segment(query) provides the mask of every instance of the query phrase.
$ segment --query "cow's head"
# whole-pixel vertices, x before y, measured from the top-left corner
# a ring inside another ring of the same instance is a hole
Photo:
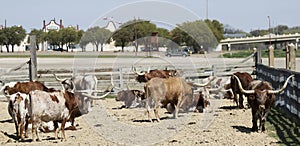
[[[247,90],[243,89],[243,87],[238,77],[234,75],[238,83],[239,89],[240,87],[241,92],[249,95],[249,102],[253,102],[259,103],[255,106],[259,106],[257,107],[258,109],[260,114],[263,115],[264,113],[266,102],[269,102],[275,100],[275,95],[283,91],[287,86],[288,81],[295,75],[293,75],[289,76],[282,87],[281,88],[277,90],[273,90],[272,86],[267,82],[258,80],[254,81],[252,81],[249,85],[249,90]]]
[[[18,83],[20,82],[9,82],[11,83],[6,83],[0,90],[1,94],[2,94],[8,98],[8,101],[10,97],[8,97],[12,94],[17,92],[16,90],[15,92],[14,86]]]
[[[61,85],[63,90],[64,90],[68,91],[73,92],[75,88],[75,86],[72,80],[72,78],[68,79],[67,78],[63,79],[58,78],[56,75],[56,74],[53,73],[53,74],[55,78]]]
[[[148,71],[137,72],[135,67],[132,67],[132,71],[137,75],[136,80],[137,81],[141,83],[142,82],[147,82],[153,78],[156,77],[163,78],[167,78],[172,77],[179,76],[179,74],[177,70],[156,70],[158,69],[152,70],[148,69]]]

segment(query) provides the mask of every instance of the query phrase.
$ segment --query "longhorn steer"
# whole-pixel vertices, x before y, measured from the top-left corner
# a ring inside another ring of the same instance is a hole
[[[238,77],[234,75],[238,83],[238,85],[242,93],[248,94],[248,102],[251,108],[252,112],[252,131],[258,131],[257,120],[261,121],[260,122],[260,129],[261,131],[265,131],[265,122],[270,111],[271,106],[274,104],[275,100],[275,95],[283,91],[287,86],[288,81],[293,77],[293,75],[289,76],[285,82],[281,89],[275,90],[273,90],[273,87],[268,82],[259,80],[255,80],[250,83],[248,90],[244,89],[241,82]]]
[[[188,97],[186,98],[185,102],[181,105],[180,109],[184,110],[183,111],[183,112],[187,112],[192,109],[194,109],[194,112],[203,112],[203,108],[204,110],[209,104],[210,106],[210,103],[208,99],[204,97],[204,93],[203,95],[202,91],[199,91],[199,94],[194,94],[194,96],[192,98]],[[166,108],[169,113],[173,113],[175,109],[174,105],[173,105],[169,103],[166,107]]]
[[[181,105],[185,102],[186,98],[192,98],[193,96],[193,86],[184,81],[184,79],[177,77],[171,77],[166,79],[160,78],[154,78],[149,81],[144,85],[146,101],[146,106],[149,120],[152,121],[149,111],[150,111],[150,106],[155,106],[154,111],[157,121],[160,121],[160,118],[158,114],[158,109],[161,103],[163,105],[160,107],[165,107],[170,103],[175,109],[174,113],[173,111],[174,118],[178,118],[178,112]],[[195,84],[193,85],[200,86],[204,86],[208,84],[208,83],[204,84]],[[152,103],[152,99],[154,103],[150,105],[149,103]]]
[[[24,123],[25,125],[25,136],[27,139],[28,135],[28,117],[29,119],[28,110],[28,106],[29,100],[26,94],[18,92],[11,95],[10,96],[8,108],[10,116],[11,116],[14,122],[16,131],[17,139],[25,140],[24,139],[24,132],[23,134],[24,127]]]
[[[131,107],[133,106],[137,106],[135,105],[134,104],[134,103],[138,104],[142,103],[140,102],[145,99],[145,93],[143,91],[137,90],[123,90],[119,92],[118,93],[116,97],[116,101],[124,101],[126,109],[127,108]]]
[[[83,90],[85,91],[89,94],[87,95],[92,95],[92,90],[96,90],[97,88],[98,81],[96,77],[97,76],[91,75],[82,75],[76,76],[69,78],[62,79],[58,78],[55,74],[53,74],[58,82],[59,82],[64,90],[73,91],[78,92],[76,91]],[[89,108],[87,109],[90,111],[91,111],[91,107],[93,102],[89,99],[84,99],[86,100],[90,100],[90,102],[87,102]]]
[[[245,72],[241,73],[242,72],[237,72],[233,74],[233,76],[231,76],[230,86],[232,90],[234,98],[234,100],[236,103],[238,108],[242,109],[244,108],[243,101],[243,95],[244,95],[241,91],[238,85],[238,83],[235,77],[234,76],[237,76],[239,79],[243,88],[246,89],[248,89],[248,86],[253,80],[250,74]]]
[[[153,78],[157,77],[160,78],[166,78],[178,76],[178,71],[176,70],[160,70],[154,69],[156,70],[150,70],[146,72],[140,72],[140,73],[136,71],[136,70],[133,66],[132,71],[139,76],[136,77],[136,81],[141,82],[139,83],[143,82],[147,82]]]
[[[29,97],[30,101],[29,108],[29,115],[32,122],[32,138],[34,142],[36,140],[34,136],[37,136],[37,140],[40,141],[38,134],[37,129],[40,126],[41,122],[47,122],[52,121],[54,122],[55,132],[55,139],[58,139],[58,123],[56,122],[61,122],[62,138],[66,139],[64,130],[65,124],[70,117],[72,113],[77,111],[79,110],[78,103],[78,102],[75,97],[74,94],[68,91],[60,91],[48,92],[37,90],[29,92]]]

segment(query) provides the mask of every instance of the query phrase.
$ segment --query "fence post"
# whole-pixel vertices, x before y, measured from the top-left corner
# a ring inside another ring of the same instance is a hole
[[[212,65],[212,74],[210,75],[215,76],[216,70],[216,66],[214,65]]]
[[[122,68],[120,66],[119,71],[120,81],[119,85],[120,83],[120,87],[122,90],[124,86],[123,85],[123,77]]]
[[[30,74],[30,81],[36,80],[37,76],[37,66],[36,51],[36,36],[34,35],[32,36],[30,36],[30,48],[31,46],[30,53],[31,51],[30,62],[29,68],[30,72],[29,70]]]
[[[285,51],[286,49],[286,69],[289,69],[289,67],[290,56],[289,51],[289,46],[287,43],[286,47]]]
[[[290,58],[289,63],[289,68],[290,70],[295,71],[296,67],[296,58],[295,60],[296,56],[295,53],[295,48],[296,48],[294,44],[292,43],[288,45],[289,49],[289,58],[290,56],[289,60]]]
[[[274,49],[272,45],[270,45],[269,48],[269,66],[272,67],[274,66]]]

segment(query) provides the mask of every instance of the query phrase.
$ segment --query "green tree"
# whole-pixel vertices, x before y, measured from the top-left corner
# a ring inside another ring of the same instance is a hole
[[[4,37],[5,35],[6,39],[4,39],[4,43],[3,43],[6,47],[7,48],[7,52],[9,52],[9,46],[13,47],[12,48],[12,52],[14,52],[14,46],[16,45],[20,45],[23,40],[25,39],[26,35],[26,30],[24,29],[20,26],[13,26],[11,27],[7,27],[3,29]]]
[[[71,45],[77,42],[78,42],[78,33],[76,29],[72,27],[66,27],[68,28],[63,28],[59,30],[59,32],[61,35],[61,40],[60,45],[62,46],[66,45],[67,49],[67,53],[68,52],[70,47],[71,47]]]
[[[249,33],[253,36],[260,36],[267,35],[269,33],[268,30],[253,30]]]
[[[60,32],[55,30],[49,30],[45,38],[45,39],[50,45],[54,46],[58,46],[62,48],[61,44],[62,36]]]
[[[131,32],[129,26],[124,26],[122,27],[121,25],[121,29],[118,30],[114,32],[113,36],[113,40],[115,40],[115,46],[121,46],[122,53],[123,51],[124,53],[124,48],[127,44],[133,40],[133,35],[132,30]]]
[[[80,38],[79,44],[82,49],[82,52],[86,51],[86,45],[90,43],[89,37],[85,35],[87,35],[86,31],[85,33],[84,31],[82,34],[81,40]]]
[[[5,42],[9,41],[6,39],[8,39],[5,34],[4,29],[0,29],[0,44],[1,48],[0,52],[2,53],[3,52],[2,47],[3,44],[4,46]]]
[[[101,47],[101,53],[103,50],[103,46],[105,43],[109,43],[110,41],[111,36],[111,32],[108,30],[104,28],[101,28],[97,26],[95,27],[89,28],[85,34],[84,37],[85,37],[84,40],[89,42],[93,44],[94,46],[95,44],[96,50],[97,51],[99,51],[99,44]]]
[[[151,23],[149,22],[151,21],[139,20],[138,20],[134,19],[136,20],[131,20],[123,24],[118,30],[114,32],[113,38],[116,42],[115,45],[117,46],[121,46],[123,51],[125,46],[129,44],[130,42],[134,42],[134,44],[136,48],[136,53],[138,49],[138,47],[141,44],[145,45],[145,47],[149,47],[150,43],[151,34],[154,32],[158,32],[156,30],[156,25]]]
[[[210,48],[215,48],[217,45],[218,41],[215,34],[216,32],[220,33],[217,30],[221,28],[215,28],[215,32],[214,34],[210,27],[205,23],[207,22],[200,20],[196,20],[198,21],[190,22],[186,22],[180,25],[179,25],[171,31],[172,40],[178,44],[178,45],[182,45],[191,46],[197,51],[199,51],[203,48],[209,51]],[[215,22],[217,26],[217,23]]]
[[[136,22],[135,26],[134,26],[136,30],[136,35],[137,39],[135,41],[138,43],[135,45],[136,49],[136,53],[138,49],[138,45],[141,44],[142,44],[146,47],[144,48],[149,48],[151,44],[150,45],[150,41],[152,33],[156,31],[156,25],[151,23],[149,22],[151,21],[140,21]]]
[[[274,28],[273,29],[274,32],[272,33],[279,34],[284,34],[284,31],[289,29],[287,25],[279,25]]]
[[[224,39],[224,35],[223,37],[224,32],[224,28],[223,24],[216,20],[211,20],[213,21],[206,19],[205,22],[212,32],[218,41],[219,43],[220,41],[220,40]]]

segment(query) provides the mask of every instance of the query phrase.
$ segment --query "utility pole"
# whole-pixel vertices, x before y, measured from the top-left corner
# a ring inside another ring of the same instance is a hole
[[[270,20],[270,16],[268,16],[268,21],[269,27],[268,32],[269,30],[269,44],[271,47],[271,27]]]
[[[208,20],[208,0],[206,0],[206,20]]]
[[[136,19],[134,16],[134,33],[135,37],[134,35],[135,39],[135,48],[136,50],[135,53],[137,57],[138,48],[137,39],[137,34],[136,25],[137,21],[136,23]]]

